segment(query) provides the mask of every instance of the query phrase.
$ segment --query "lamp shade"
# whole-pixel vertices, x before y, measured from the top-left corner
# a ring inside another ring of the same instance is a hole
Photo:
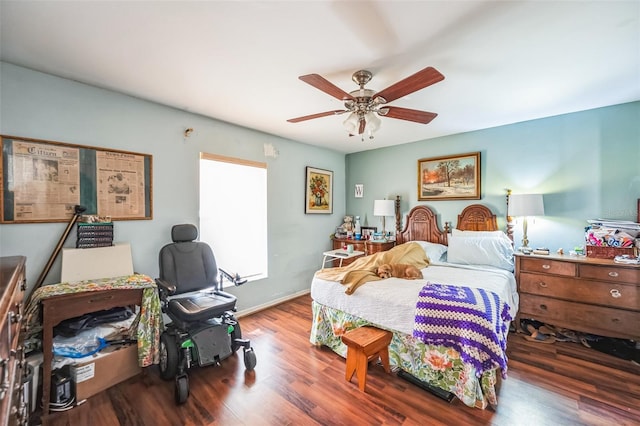
[[[544,206],[542,194],[514,194],[509,197],[508,215],[517,217],[528,216],[544,216]]]
[[[374,200],[374,210],[373,212],[374,216],[395,216],[395,204],[393,200]]]

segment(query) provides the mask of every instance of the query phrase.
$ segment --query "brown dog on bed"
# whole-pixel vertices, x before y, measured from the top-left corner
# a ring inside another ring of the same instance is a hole
[[[422,279],[423,277],[422,272],[414,266],[407,264],[381,264],[377,269],[377,274],[380,278],[384,279],[393,277],[407,279]]]

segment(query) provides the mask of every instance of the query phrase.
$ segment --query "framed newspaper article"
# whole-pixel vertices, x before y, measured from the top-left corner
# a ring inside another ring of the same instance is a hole
[[[0,136],[1,178],[0,199],[0,223],[68,222],[74,214],[76,205],[84,207],[86,215],[110,216],[112,220],[137,220],[152,219],[152,155],[11,136]]]

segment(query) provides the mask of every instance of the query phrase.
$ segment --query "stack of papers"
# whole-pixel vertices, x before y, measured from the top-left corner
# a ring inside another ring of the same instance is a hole
[[[617,256],[614,258],[614,262],[618,263],[631,264],[640,264],[640,257],[636,258],[632,257],[628,255],[620,255],[622,256]]]
[[[592,219],[586,221],[593,226],[612,228],[616,229],[623,230],[629,234],[634,238],[637,238],[640,233],[640,223],[629,221],[620,220],[604,219]]]

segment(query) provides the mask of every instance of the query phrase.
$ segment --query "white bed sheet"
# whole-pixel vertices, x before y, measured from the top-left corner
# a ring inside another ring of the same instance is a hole
[[[494,292],[509,305],[511,317],[515,318],[519,301],[514,273],[500,269],[482,266],[463,265],[441,262],[433,262],[426,268],[422,269],[424,280],[408,280],[393,278],[366,283],[358,287],[351,296],[344,293],[345,287],[338,282],[323,280],[314,276],[311,288],[311,296],[313,300],[323,305],[355,315],[381,327],[411,335],[413,331],[416,303],[420,291],[427,281],[434,283],[480,288]]]

